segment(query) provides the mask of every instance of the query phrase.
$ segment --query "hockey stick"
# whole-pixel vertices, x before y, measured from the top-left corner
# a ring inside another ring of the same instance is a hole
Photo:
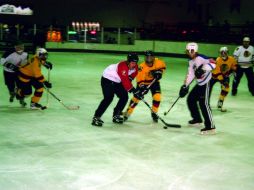
[[[149,90],[152,85],[158,80],[154,79],[153,80],[147,87],[146,86],[147,90]],[[132,107],[135,103],[134,101],[130,106]],[[144,95],[144,92],[142,92],[142,95]]]
[[[168,110],[169,111],[164,112],[164,116],[166,116],[174,106],[178,101],[181,97],[179,95],[178,97],[172,105]],[[193,82],[194,78],[190,83],[186,88],[190,86],[190,84]]]
[[[71,110],[77,110],[81,107],[77,106],[68,106],[64,104],[62,100],[61,100],[54,94],[46,87],[44,85],[44,88],[46,88],[49,94],[52,96],[62,104],[66,109]]]
[[[175,128],[181,128],[181,125],[175,124],[170,124],[165,122],[157,113],[153,111],[152,107],[142,98],[141,100],[143,101],[150,110],[151,112],[155,114],[162,123],[165,124],[164,129],[167,129],[168,127]]]
[[[47,89],[46,103],[46,106],[48,109],[49,105],[49,89]],[[48,69],[48,82],[50,82],[50,69]]]
[[[174,106],[180,98],[180,96],[178,96],[178,97],[172,105],[168,110],[169,111],[164,112],[164,116],[166,116]]]

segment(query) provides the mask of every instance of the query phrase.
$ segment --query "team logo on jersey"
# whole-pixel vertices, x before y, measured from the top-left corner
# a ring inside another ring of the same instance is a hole
[[[122,72],[123,77],[124,76],[126,76],[126,71],[124,69]]]
[[[249,57],[251,55],[249,51],[245,50],[247,51],[244,51],[244,57]]]
[[[222,73],[228,72],[227,71],[228,69],[228,65],[226,64],[222,64],[220,68]]]

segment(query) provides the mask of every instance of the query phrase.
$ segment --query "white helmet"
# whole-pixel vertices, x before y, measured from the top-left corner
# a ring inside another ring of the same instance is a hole
[[[245,37],[244,36],[243,41],[250,42],[250,38],[249,37]]]
[[[220,48],[220,52],[228,52],[228,48],[225,46]]]
[[[192,43],[188,43],[186,46],[186,50],[191,54],[198,52],[198,44],[194,42],[190,42]]]
[[[36,50],[36,54],[40,59],[45,60],[47,59],[48,55],[48,53],[46,49],[42,48],[39,48]]]
[[[225,45],[224,47],[221,47],[219,53],[220,51],[221,58],[224,60],[226,60],[228,56],[228,49]]]

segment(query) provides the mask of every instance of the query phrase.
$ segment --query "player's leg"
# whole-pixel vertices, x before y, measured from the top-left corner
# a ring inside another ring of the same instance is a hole
[[[216,83],[217,81],[218,83],[218,80],[213,78],[210,80],[210,94],[209,101],[212,93],[213,87]]]
[[[158,118],[156,114],[154,114],[157,113],[160,105],[161,99],[161,90],[160,83],[158,81],[154,83],[151,87],[152,99],[153,97],[152,105],[152,109],[154,113],[151,113],[152,118],[154,122],[158,122]]]
[[[245,72],[247,78],[248,84],[248,88],[250,92],[252,95],[253,97],[254,95],[254,76],[253,69],[254,68],[250,67],[246,69]]]
[[[126,91],[121,83],[120,83],[116,85],[115,86],[115,93],[119,99],[116,106],[115,107],[113,113],[113,122],[116,123],[123,123],[124,119],[122,116],[122,112],[128,101],[128,92]]]
[[[107,79],[102,77],[101,80],[101,86],[103,95],[103,99],[100,103],[98,107],[95,112],[92,123],[92,125],[98,126],[102,126],[103,122],[101,119],[101,117],[104,113],[108,107],[111,103],[114,97],[114,82],[111,81]]]
[[[223,109],[223,105],[225,97],[228,95],[230,88],[229,83],[225,84],[222,84],[221,82],[221,92],[219,96],[219,99],[217,104],[217,108],[221,110]]]
[[[232,92],[231,92],[233,96],[237,95],[237,89],[241,79],[243,75],[244,69],[240,67],[238,67],[234,76],[234,78],[232,86]]]
[[[133,96],[132,99],[131,99],[127,109],[123,114],[124,118],[124,121],[126,121],[130,116],[133,112],[135,108],[138,104],[140,100],[137,98]]]
[[[195,85],[190,92],[187,98],[187,102],[188,108],[190,112],[192,118],[193,119],[189,121],[190,126],[191,125],[198,125],[203,122],[202,120],[198,106],[198,102],[199,92],[200,94],[199,90],[199,86],[197,85]]]
[[[38,81],[34,79],[33,80],[32,78],[31,83],[35,90],[34,93],[33,97],[31,99],[30,108],[33,109],[45,109],[46,107],[41,105],[40,103],[39,105],[39,102],[43,94],[44,89],[43,84],[43,83]]]
[[[213,134],[215,131],[215,125],[214,125],[212,113],[211,108],[209,102],[210,85],[209,82],[208,83],[202,86],[199,86],[199,103],[202,114],[202,115],[204,119],[205,128],[201,129],[201,134],[206,134],[208,133]]]
[[[8,90],[10,96],[9,101],[12,102],[14,101],[15,93],[15,83],[16,77],[15,73],[11,72],[4,71],[4,77],[5,85],[7,86]]]

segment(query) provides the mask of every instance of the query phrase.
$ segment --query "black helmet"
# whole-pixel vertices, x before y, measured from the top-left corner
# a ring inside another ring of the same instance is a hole
[[[154,56],[154,52],[152,50],[148,50],[146,51],[145,51],[144,55],[147,56]]]
[[[137,54],[137,53],[134,52],[130,52],[127,56],[127,61],[130,62],[136,62],[136,64],[139,60],[139,58]]]

